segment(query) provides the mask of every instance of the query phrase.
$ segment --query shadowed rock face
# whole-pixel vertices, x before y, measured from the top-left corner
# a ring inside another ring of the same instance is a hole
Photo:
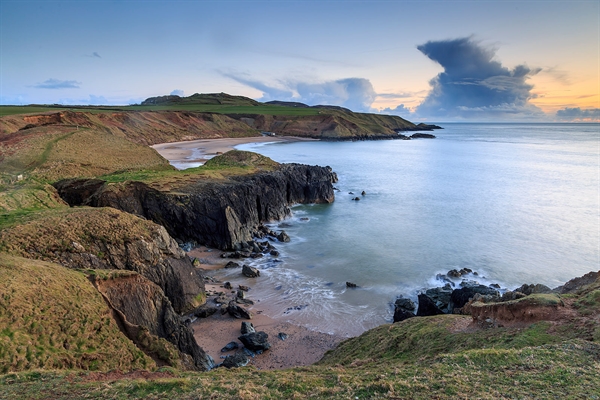
[[[117,311],[123,331],[140,347],[140,329],[146,328],[150,334],[165,339],[174,345],[182,355],[181,360],[188,369],[203,370],[210,370],[214,364],[212,360],[197,344],[189,327],[184,324],[174,310],[169,300],[163,293],[160,287],[143,277],[136,274],[114,278],[107,280],[96,280],[95,285],[105,298],[112,309]]]
[[[299,203],[329,203],[334,201],[333,183],[337,181],[337,177],[329,167],[310,166],[297,164],[285,164],[275,171],[258,173],[254,175],[238,177],[223,183],[198,183],[180,189],[178,194],[161,192],[141,182],[128,182],[121,184],[103,184],[90,196],[90,184],[81,180],[63,180],[54,185],[63,199],[71,205],[87,205],[98,207],[108,206],[147,218],[165,227],[170,235],[184,241],[195,241],[201,244],[226,250],[235,249],[243,242],[251,240],[254,233],[261,224],[268,221],[279,220],[290,215],[289,206]]]

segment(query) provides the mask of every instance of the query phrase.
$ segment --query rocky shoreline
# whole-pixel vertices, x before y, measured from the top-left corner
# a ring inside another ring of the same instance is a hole
[[[520,307],[514,305],[521,300],[533,295],[545,295],[544,299],[553,307],[561,302],[558,295],[572,293],[582,286],[592,283],[600,277],[600,272],[591,272],[582,277],[574,278],[561,286],[553,288],[540,284],[524,284],[512,290],[503,288],[497,283],[485,285],[478,282],[479,273],[468,268],[449,270],[446,274],[437,274],[436,279],[445,285],[421,290],[417,294],[418,300],[417,304],[409,298],[401,295],[396,299],[393,305],[394,310],[393,323],[400,322],[413,317],[423,317],[447,314],[471,315],[475,323],[485,327],[500,327],[513,323],[552,319],[550,311],[544,309],[545,305],[533,312],[528,302],[523,302]]]

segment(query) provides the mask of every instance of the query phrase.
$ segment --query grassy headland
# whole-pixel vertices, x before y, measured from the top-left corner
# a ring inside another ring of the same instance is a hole
[[[558,310],[552,319],[494,327],[477,325],[471,316],[447,315],[411,319],[391,325],[384,325],[344,342],[314,366],[269,372],[249,367],[233,370],[218,369],[207,373],[192,373],[159,366],[120,331],[105,301],[90,280],[114,278],[113,271],[72,270],[55,263],[80,247],[93,250],[97,258],[105,256],[97,245],[110,246],[148,239],[158,226],[153,223],[113,209],[69,208],[50,184],[61,178],[94,177],[116,184],[131,180],[142,181],[156,189],[173,192],[200,181],[224,181],[233,176],[275,169],[278,165],[265,157],[244,152],[231,152],[215,158],[198,168],[177,172],[147,144],[200,138],[259,135],[263,127],[280,129],[277,133],[299,132],[308,135],[350,135],[357,132],[392,132],[403,120],[395,117],[352,113],[342,109],[298,107],[263,104],[244,98],[219,94],[162,99],[140,106],[88,108],[0,107],[0,141],[0,373],[0,398],[46,399],[51,398],[150,398],[278,399],[301,398],[600,398],[600,281],[595,281],[569,294],[533,298],[529,307],[550,305]]]

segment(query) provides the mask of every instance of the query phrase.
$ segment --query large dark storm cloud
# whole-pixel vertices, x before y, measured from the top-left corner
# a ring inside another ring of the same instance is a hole
[[[531,69],[524,65],[519,65],[510,70],[494,59],[495,53],[494,49],[485,47],[469,38],[440,41],[430,41],[416,48],[425,55],[442,66],[444,70],[430,81],[431,90],[425,99],[416,109],[417,115],[425,117],[459,119],[483,119],[528,118],[544,116],[542,111],[528,101],[535,96],[531,92],[533,86],[526,82],[527,78],[538,73],[539,69]]]

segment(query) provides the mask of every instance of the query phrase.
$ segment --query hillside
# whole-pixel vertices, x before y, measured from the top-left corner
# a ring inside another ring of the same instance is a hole
[[[37,106],[31,107],[0,107],[5,116],[1,117],[0,132],[0,143],[16,133],[24,136],[29,129],[52,126],[56,128],[83,127],[125,138],[144,145],[196,139],[258,136],[263,131],[273,132],[279,135],[298,136],[329,140],[400,139],[409,138],[397,132],[431,130],[427,127],[418,126],[397,116],[376,114],[356,113],[340,107],[328,106],[298,107],[293,103],[279,102],[275,104],[260,103],[248,98],[221,94],[196,94],[188,97],[168,96],[149,98],[140,105],[121,107],[66,107],[54,106],[45,108]]]
[[[338,399],[357,398],[471,399],[546,398],[594,398],[600,395],[600,351],[598,322],[600,305],[600,279],[591,283],[576,285],[572,292],[562,296],[563,304],[561,310],[566,316],[557,320],[504,328],[487,328],[474,324],[471,316],[451,315],[417,318],[390,325],[383,325],[345,342],[329,353],[317,365],[280,371],[259,371],[252,367],[230,370],[221,368],[207,373],[186,373],[170,370],[166,373],[70,373],[51,371],[10,374],[0,378],[0,394],[5,397],[38,398],[152,398],[273,399],[306,398]]]
[[[261,230],[261,223],[289,216],[289,205],[300,203],[325,203],[333,200],[335,173],[326,167],[280,164],[256,154],[236,150],[214,158],[201,167],[182,171],[175,170],[147,144],[193,138],[259,135],[261,130],[341,140],[391,136],[403,120],[388,116],[354,113],[341,109],[257,104],[229,95],[199,95],[184,107],[241,107],[247,111],[229,114],[169,110],[152,112],[151,107],[179,107],[184,100],[170,97],[141,111],[90,108],[83,111],[52,109],[48,113],[14,114],[0,120],[0,398],[32,399],[131,398],[232,399],[347,398],[599,398],[600,394],[600,272],[571,281],[553,293],[535,294],[497,303],[473,298],[462,314],[411,318],[401,322],[383,325],[342,343],[314,366],[262,372],[254,367],[210,369],[215,365],[195,341],[186,313],[202,310],[207,297],[204,276],[175,242],[194,241],[252,256],[249,243]],[[312,114],[292,114],[292,108],[307,110]],[[272,114],[246,112],[274,108]]]

